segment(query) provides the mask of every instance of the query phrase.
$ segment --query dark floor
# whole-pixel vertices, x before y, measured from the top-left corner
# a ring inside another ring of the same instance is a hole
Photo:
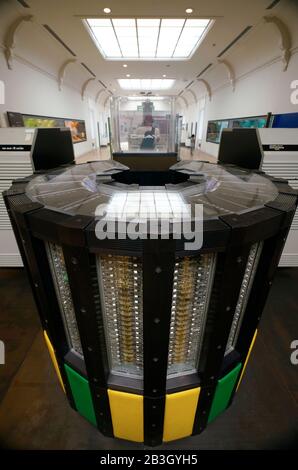
[[[14,449],[135,449],[144,447],[129,442],[104,438],[87,422],[69,407],[59,386],[38,326],[37,315],[23,269],[1,269],[0,274],[0,338],[6,343],[6,366],[0,366],[0,442],[0,447]],[[283,268],[278,271],[261,324],[258,337],[243,381],[232,407],[210,425],[206,431],[200,435],[165,445],[160,448],[169,449],[298,449],[298,367],[290,363],[290,344],[294,339],[298,339],[298,268]]]

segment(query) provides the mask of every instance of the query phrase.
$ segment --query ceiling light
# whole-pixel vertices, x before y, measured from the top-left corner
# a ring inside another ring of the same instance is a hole
[[[171,79],[118,79],[118,82],[121,88],[127,90],[142,90],[146,91],[153,90],[153,91],[158,90],[166,90],[171,88],[174,84],[175,80]]]
[[[143,19],[121,18],[116,19],[96,18],[84,20],[91,31],[92,36],[104,58],[111,60],[181,60],[189,59],[204,38],[206,33],[213,21],[206,19],[165,18],[161,19]],[[123,64],[124,68],[128,64]]]
[[[131,74],[126,74],[126,78],[127,76],[129,79],[130,75]]]
[[[163,74],[163,78],[166,78],[166,74]]]
[[[192,8],[188,8],[185,10],[187,14],[189,14],[193,13],[193,9]]]
[[[111,13],[111,9],[107,7],[103,9],[103,12],[107,14],[110,14]]]
[[[123,67],[126,68],[127,66],[127,64],[123,64]]]

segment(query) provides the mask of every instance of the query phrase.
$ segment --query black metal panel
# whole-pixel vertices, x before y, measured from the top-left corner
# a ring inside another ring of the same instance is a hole
[[[169,240],[148,240],[144,242],[143,267],[143,303],[144,367],[144,395],[153,397],[162,395],[166,389],[166,381],[169,337],[173,283],[175,257],[173,241]]]
[[[226,253],[218,255],[217,266],[217,271],[215,275],[213,288],[211,296],[205,335],[203,342],[201,357],[199,365],[199,373],[202,374],[202,378],[204,385],[213,385],[219,377],[221,365],[224,357],[225,348],[237,303],[243,277],[250,249],[250,244],[243,246],[238,246],[229,248]]]
[[[194,421],[192,436],[201,433],[206,427],[208,423],[208,418],[216,388],[216,384],[212,386],[203,386],[201,389],[198,402],[197,409]]]
[[[89,254],[86,248],[75,248],[71,246],[63,245],[63,252],[68,275],[69,284],[71,289],[77,323],[78,325],[88,378],[90,382],[102,387],[106,387],[108,374],[108,365],[107,358],[102,356],[102,351],[100,343],[101,339],[99,335],[96,314],[96,309],[91,285],[92,281],[90,277],[90,267]]]
[[[97,397],[96,390],[96,386],[100,387],[103,391],[107,389],[107,379],[109,374],[107,357],[105,349],[105,341],[103,333],[98,324],[98,302],[100,299],[95,297],[90,259],[90,255],[87,248],[83,247],[76,247],[68,245],[62,245],[64,257],[71,289],[75,312],[77,322],[84,356],[86,370],[91,390],[92,398],[95,410],[99,399],[101,405],[100,412],[102,415],[98,416],[99,411],[96,410],[98,425],[105,428],[109,433],[112,428],[109,404],[105,391],[104,400],[101,395]]]
[[[164,422],[165,400],[165,396],[163,396],[154,398],[150,397],[144,397],[144,445],[155,446],[162,444]]]
[[[266,303],[267,298],[271,287],[274,275],[280,259],[289,229],[287,228],[280,232],[278,235],[267,240],[264,244],[256,273],[246,308],[238,339],[236,346],[236,351],[240,354],[243,365],[247,354],[254,334]]]
[[[246,213],[240,214],[232,214],[220,217],[220,219],[230,226],[232,229],[230,241],[231,245],[239,245],[252,244],[256,242],[270,237],[277,233],[281,226],[282,221],[284,217],[283,213],[277,210],[265,207],[260,209]]]
[[[166,387],[167,393],[173,393],[185,390],[192,388],[199,387],[201,383],[200,378],[199,378],[197,373],[193,373],[189,374],[181,375],[173,377],[167,379],[167,383]]]
[[[172,240],[144,240],[143,267],[143,331],[144,363],[144,422],[145,442],[150,441],[152,435],[151,431],[153,426],[156,435],[161,435],[163,427],[163,420],[157,423],[155,415],[148,412],[148,406],[147,402],[150,398],[161,397],[165,395],[166,387],[168,351],[171,311],[174,269],[175,261],[174,244]],[[162,429],[158,429],[158,424],[162,425]],[[156,440],[156,444],[161,443],[161,440]]]
[[[5,200],[18,245],[29,280],[34,298],[40,318],[43,330],[46,330],[55,352],[56,357],[61,375],[69,402],[72,407],[76,409],[72,394],[63,365],[63,359],[67,349],[67,342],[53,283],[48,263],[44,244],[39,240],[32,237],[29,231],[28,222],[28,216],[34,213],[32,210],[33,203],[29,204],[23,196],[5,197]],[[40,205],[36,203],[36,210],[39,210]]]
[[[96,417],[98,429],[106,436],[110,437],[114,437],[113,432],[112,420],[111,416],[109,400],[107,389],[99,387],[93,384],[90,384],[90,388]]]

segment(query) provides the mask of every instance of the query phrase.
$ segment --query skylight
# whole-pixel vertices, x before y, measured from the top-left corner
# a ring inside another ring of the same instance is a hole
[[[119,60],[123,59],[128,60],[184,60],[190,58],[205,36],[213,21],[209,19],[119,19],[95,18],[85,20],[100,51],[105,59],[114,60]]]
[[[119,86],[125,90],[138,90],[142,91],[151,90],[167,90],[171,88],[176,80],[170,79],[118,79]]]

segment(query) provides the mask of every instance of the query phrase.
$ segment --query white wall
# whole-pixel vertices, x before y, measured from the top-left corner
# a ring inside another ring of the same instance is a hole
[[[274,10],[274,14],[283,21],[287,28],[291,39],[290,51],[292,55],[287,70],[283,70],[283,63],[281,59],[281,37],[274,25],[262,21],[225,54],[222,58],[228,61],[234,70],[235,78],[235,91],[233,91],[227,71],[223,65],[218,63],[216,57],[210,59],[213,65],[202,77],[210,85],[212,97],[210,102],[204,84],[195,81],[192,90],[196,96],[196,101],[187,90],[182,96],[189,106],[184,105],[183,101],[179,99],[180,112],[183,116],[183,120],[189,124],[198,120],[202,104],[202,98],[206,97],[206,103],[204,115],[202,150],[217,157],[219,145],[206,142],[207,124],[209,120],[235,118],[258,115],[264,115],[269,112],[276,113],[283,113],[298,112],[298,105],[292,104],[290,100],[291,92],[291,82],[298,79],[298,2],[281,2],[280,7]]]
[[[87,141],[74,144],[75,156],[77,157],[89,151],[98,144],[97,131],[97,121],[99,121],[102,134],[101,144],[106,143],[104,140],[104,122],[106,118],[103,108],[96,104],[94,98],[87,95],[83,101],[79,90],[66,85],[59,92],[57,78],[41,70],[36,69],[28,63],[23,63],[18,57],[14,62],[13,70],[8,69],[3,55],[0,48],[0,79],[5,83],[5,104],[0,104],[0,111],[1,127],[7,126],[6,115],[6,111],[12,111],[30,114],[78,119],[82,119],[86,121]],[[91,118],[92,113],[94,117],[95,135],[95,140],[92,139]],[[91,114],[90,109],[93,110]]]
[[[206,132],[208,120],[241,117],[267,114],[268,112],[277,113],[283,113],[298,112],[298,106],[291,103],[290,98],[292,90],[290,86],[292,81],[298,78],[298,54],[295,53],[286,72],[282,71],[281,62],[276,62],[258,70],[236,81],[234,93],[229,85],[216,91],[212,97],[211,101],[207,100],[206,104],[202,150],[217,157],[218,149],[218,145],[212,143],[206,142]]]

